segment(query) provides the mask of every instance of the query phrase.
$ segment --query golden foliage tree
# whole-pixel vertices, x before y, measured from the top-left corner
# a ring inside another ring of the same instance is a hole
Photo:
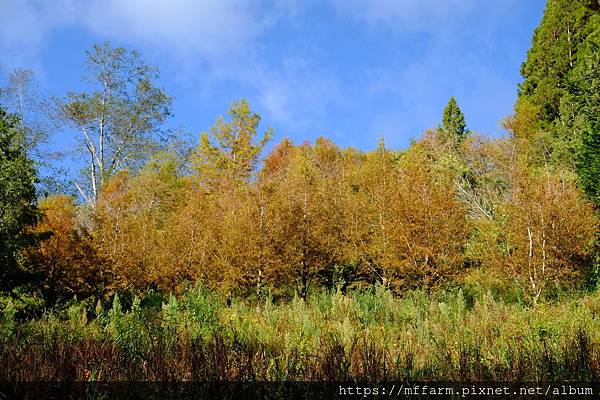
[[[516,159],[510,171],[512,184],[509,200],[498,205],[498,217],[489,228],[493,242],[486,247],[486,252],[482,253],[485,265],[490,272],[507,276],[526,293],[533,303],[537,303],[540,297],[552,290],[579,282],[586,268],[590,266],[594,239],[597,232],[598,222],[592,206],[586,201],[569,176],[563,176],[545,171],[535,172],[525,166],[522,160]]]
[[[189,282],[199,281],[228,295],[249,295],[259,307],[265,294],[283,295],[295,292],[304,300],[312,287],[362,287],[378,282],[398,292],[414,288],[432,289],[458,279],[469,266],[478,265],[490,274],[518,284],[535,301],[551,288],[576,281],[590,261],[592,240],[597,231],[597,220],[590,205],[583,200],[570,175],[531,166],[528,139],[513,138],[489,141],[472,135],[454,144],[441,139],[440,132],[431,131],[404,151],[391,151],[382,140],[375,151],[365,153],[352,149],[340,149],[331,141],[321,137],[313,144],[295,145],[287,138],[273,148],[257,171],[258,157],[270,135],[270,129],[257,141],[259,118],[244,101],[232,106],[230,122],[219,119],[210,136],[203,135],[195,156],[196,172],[183,176],[174,157],[165,152],[154,156],[136,175],[122,172],[105,182],[93,211],[88,235],[74,223],[76,205],[52,205],[45,222],[60,234],[36,251],[54,262],[53,270],[70,271],[59,251],[69,251],[75,258],[67,263],[79,266],[79,254],[86,245],[102,264],[111,277],[106,293],[122,290],[141,292],[151,287],[164,291],[175,291]],[[73,238],[71,242],[57,241],[64,237]],[[75,269],[85,271],[85,263]]]
[[[456,198],[452,183],[453,171],[432,167],[425,145],[415,144],[407,152],[400,154],[389,151],[381,141],[377,151],[368,155],[360,170],[359,186],[355,188],[352,201],[359,205],[347,207],[356,210],[350,221],[362,221],[349,224],[355,256],[377,276],[383,285],[398,289],[419,286],[431,287],[447,281],[460,272],[464,262],[464,250],[469,232],[465,208]]]
[[[307,143],[293,148],[284,166],[276,172],[273,193],[276,210],[279,219],[277,229],[278,236],[274,237],[272,243],[276,257],[278,279],[282,285],[296,285],[301,298],[306,299],[310,285],[318,280],[328,267],[334,264],[341,255],[339,243],[341,229],[339,215],[330,183],[334,173],[334,165],[340,151],[330,142],[320,138],[314,147]]]
[[[97,255],[93,246],[92,239],[86,229],[79,225],[77,219],[78,209],[73,199],[63,195],[47,197],[39,203],[39,207],[43,214],[43,218],[34,228],[35,232],[47,237],[35,247],[29,248],[23,253],[24,263],[42,278],[42,289],[47,294],[50,304],[59,299],[67,299],[75,295],[82,297],[99,294],[104,283],[109,277],[104,269],[103,260]]]
[[[106,183],[102,190],[94,211],[94,229],[93,233],[99,254],[109,262],[114,276],[111,289],[119,289],[137,291],[153,286],[163,289],[171,289],[179,271],[173,269],[169,264],[164,249],[170,240],[170,224],[173,213],[182,207],[185,181],[177,175],[175,162],[169,159],[163,160],[155,158],[148,163],[137,176],[130,177],[125,171]]]

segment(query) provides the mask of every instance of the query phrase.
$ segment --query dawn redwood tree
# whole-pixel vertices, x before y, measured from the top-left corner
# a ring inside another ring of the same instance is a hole
[[[283,236],[283,229],[282,216],[278,211],[275,200],[275,183],[267,177],[263,176],[257,180],[255,184],[245,189],[238,191],[238,213],[233,229],[229,229],[233,234],[233,239],[238,243],[237,250],[235,274],[230,276],[230,281],[238,283],[240,287],[249,289],[256,298],[258,307],[265,293],[276,289],[275,285],[279,271],[277,269],[278,264],[275,243]]]
[[[464,267],[465,251],[470,229],[466,206],[458,198],[456,182],[457,171],[439,164],[434,166],[423,143],[415,143],[405,154],[399,162],[399,183],[392,207],[398,221],[394,226],[393,237],[399,262],[398,267],[400,282],[405,287],[424,287],[428,289],[437,287],[441,284],[451,281],[461,274]]]
[[[364,257],[383,284],[397,291],[418,287],[433,288],[458,276],[464,266],[464,252],[469,230],[466,208],[457,198],[454,180],[456,173],[451,169],[435,166],[424,143],[419,142],[403,153],[392,153],[381,144],[376,154],[369,155],[362,171],[362,186],[360,190],[367,196],[362,202],[366,219],[363,223],[370,233],[361,235],[362,252]]]
[[[200,143],[196,150],[193,161],[195,172],[194,180],[199,183],[195,200],[201,209],[204,220],[191,222],[196,226],[205,226],[199,229],[194,229],[194,234],[207,233],[210,237],[211,247],[202,246],[202,256],[210,259],[212,264],[197,265],[199,272],[228,294],[236,287],[245,286],[248,280],[255,280],[258,287],[263,271],[261,253],[264,246],[259,244],[267,238],[256,234],[266,235],[259,226],[257,233],[254,223],[264,222],[265,203],[259,196],[254,198],[256,185],[254,181],[260,153],[273,134],[273,130],[269,128],[263,133],[259,135],[260,115],[252,111],[246,99],[232,104],[229,110],[229,121],[220,116],[210,131],[201,134]],[[186,212],[197,212],[188,208]]]
[[[183,201],[181,207],[173,212],[169,220],[165,222],[163,234],[166,240],[162,244],[160,251],[162,263],[174,272],[176,276],[183,280],[199,281],[208,287],[215,288],[219,287],[223,279],[223,272],[217,260],[220,243],[221,220],[217,217],[219,211],[212,195],[202,189],[197,189],[192,183],[194,179],[186,179],[185,183],[179,193]]]
[[[278,171],[273,195],[275,212],[279,219],[278,234],[271,242],[275,249],[279,287],[296,284],[297,292],[302,299],[306,300],[310,286],[318,282],[329,267],[335,264],[341,256],[341,248],[340,244],[341,228],[338,217],[339,213],[332,198],[330,173],[326,159],[331,156],[336,157],[337,147],[321,138],[314,147],[307,143],[294,147],[283,167]]]
[[[65,98],[58,101],[62,118],[67,124],[78,132],[82,151],[87,165],[84,171],[86,185],[76,184],[78,191],[88,204],[94,205],[98,199],[102,187],[107,180],[125,167],[138,167],[157,149],[159,129],[171,112],[171,97],[156,85],[159,73],[157,68],[146,64],[141,60],[138,51],[129,51],[120,47],[114,48],[108,43],[96,45],[87,54],[87,71],[86,80],[96,88],[90,92],[70,93]]]
[[[152,286],[165,290],[173,290],[179,271],[171,261],[176,254],[168,253],[167,249],[174,249],[170,242],[173,238],[171,230],[174,217],[185,204],[186,181],[177,175],[176,161],[171,157],[153,157],[135,176],[122,171],[106,182],[93,213],[94,229],[92,233],[99,256],[106,260],[111,269],[113,279],[110,290],[122,289],[140,291]]]
[[[535,305],[541,296],[551,290],[575,284],[582,281],[590,265],[594,239],[598,224],[591,206],[578,192],[572,182],[566,181],[557,176],[533,176],[524,170],[522,175],[518,177],[513,201],[502,208],[505,217],[499,220],[501,231],[505,236],[505,251],[496,255],[496,263],[505,263],[497,268],[504,268],[511,278],[529,295]]]
[[[534,304],[552,292],[581,284],[590,276],[593,257],[593,246],[598,224],[592,205],[575,185],[575,178],[572,173],[556,172],[551,169],[532,168],[530,158],[536,153],[528,139],[513,139],[498,141],[493,157],[495,166],[493,174],[502,177],[502,196],[492,196],[494,213],[492,219],[478,219],[469,244],[471,258],[481,264],[485,275],[509,284]]]
[[[391,237],[391,230],[396,223],[395,214],[390,206],[398,183],[398,178],[396,166],[396,153],[386,148],[382,137],[376,150],[368,153],[358,168],[356,182],[353,186],[349,201],[349,207],[345,210],[351,213],[347,229],[349,242],[353,244],[350,249],[354,255],[354,263],[367,270],[367,274],[373,277],[373,282],[378,281],[385,286],[389,286],[392,280],[394,265]]]
[[[33,229],[36,234],[48,236],[35,246],[29,246],[23,253],[23,262],[27,269],[37,275],[40,280],[39,287],[44,295],[48,304],[54,304],[58,301],[68,300],[76,296],[81,299],[94,295],[100,295],[103,288],[110,276],[105,269],[105,265],[97,255],[90,235],[85,228],[79,225],[77,220],[78,210],[76,203],[73,199],[64,195],[48,197],[40,201],[39,207],[43,217]]]
[[[281,142],[275,145],[269,154],[267,154],[263,161],[263,165],[260,172],[261,176],[265,176],[270,177],[275,175],[288,165],[290,158],[294,151],[295,147],[292,141],[288,138],[284,138]]]

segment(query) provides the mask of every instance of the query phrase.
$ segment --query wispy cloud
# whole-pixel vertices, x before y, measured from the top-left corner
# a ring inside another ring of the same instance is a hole
[[[471,12],[486,10],[489,18],[498,12],[508,12],[511,4],[518,0],[506,0],[499,2],[495,0],[374,0],[367,1],[359,0],[328,0],[340,14],[364,21],[374,26],[382,26],[396,30],[408,31],[427,32],[433,33],[446,31],[451,28],[455,28],[469,19]]]
[[[375,136],[382,133],[399,137],[399,143],[435,124],[449,94],[456,95],[475,126],[480,121],[470,116],[475,113],[496,120],[502,117],[488,110],[493,108],[510,110],[515,82],[496,67],[498,57],[516,51],[500,39],[499,29],[509,21],[516,5],[523,8],[517,0],[328,0],[324,3],[311,0],[54,0],[0,0],[0,69],[4,72],[15,67],[41,67],[39,60],[57,32],[86,33],[95,41],[111,40],[114,44],[140,49],[149,61],[160,66],[171,87],[186,93],[186,101],[202,105],[248,97],[259,106],[266,122],[303,135],[325,133],[342,127],[356,136],[367,130],[364,134]],[[484,102],[481,97],[494,90],[494,96]]]
[[[276,122],[290,123],[302,108],[318,114],[323,101],[317,100],[318,92],[332,93],[334,84],[329,78],[322,77],[302,64],[301,60],[283,59],[273,66],[263,60],[261,36],[281,18],[298,13],[301,6],[297,0],[276,1],[254,0],[245,1],[231,0],[198,1],[194,0],[91,0],[87,1],[65,0],[50,2],[39,0],[1,0],[0,5],[0,69],[5,73],[14,68],[21,67],[40,69],[39,58],[54,32],[67,27],[72,27],[86,31],[101,40],[107,40],[152,52],[159,58],[165,59],[163,64],[181,84],[195,86],[205,96],[210,96],[211,88],[222,81],[235,81],[255,93],[262,106]]]
[[[514,50],[510,44],[498,41],[500,29],[510,15],[512,5],[516,0],[497,1],[487,0],[375,0],[367,2],[356,0],[329,0],[340,16],[362,22],[367,29],[387,32],[393,36],[391,40],[408,41],[407,37],[421,39],[421,45],[416,52],[405,54],[383,65],[374,66],[365,71],[364,93],[372,99],[368,129],[371,135],[383,133],[392,145],[405,145],[409,138],[417,138],[425,129],[434,127],[440,123],[442,111],[450,95],[456,96],[472,128],[479,130],[486,126],[485,133],[497,134],[500,130],[495,123],[510,112],[510,104],[514,101],[515,83],[497,70],[498,57]]]
[[[17,67],[26,66],[30,67],[38,65],[38,56],[44,45],[49,34],[57,27],[70,23],[72,19],[72,11],[70,1],[59,1],[55,3],[26,0],[5,0],[0,2],[0,68],[7,70]]]
[[[260,104],[274,121],[293,129],[319,129],[318,121],[325,119],[329,108],[343,101],[342,91],[339,80],[329,72],[320,68],[307,60],[302,58],[287,57],[277,66],[269,66],[259,65],[249,78],[258,93],[257,97]]]
[[[81,12],[81,21],[84,26],[100,36],[111,37],[121,40],[125,38],[136,43],[158,47],[167,52],[173,51],[198,57],[216,57],[237,51],[253,41],[269,23],[268,19],[261,17],[257,3],[253,1],[244,2],[233,0],[207,1],[181,0],[172,1],[156,0],[113,0],[105,1],[95,0],[92,5]]]
[[[3,0],[0,4],[0,63],[10,67],[21,64],[35,64],[40,51],[53,32],[66,26],[75,25],[105,39],[111,39],[140,46],[150,46],[170,56],[212,59],[225,57],[242,50],[256,39],[273,21],[275,14],[262,12],[262,3],[257,0],[244,1],[230,0],[206,1],[182,0],[92,0],[88,1],[62,0],[51,2],[40,0]]]

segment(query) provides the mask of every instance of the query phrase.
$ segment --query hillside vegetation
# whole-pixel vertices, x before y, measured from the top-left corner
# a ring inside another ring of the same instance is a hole
[[[288,139],[272,145],[273,129],[261,127],[261,118],[245,100],[238,101],[191,147],[163,134],[161,125],[171,112],[171,98],[155,84],[159,70],[142,62],[138,53],[104,44],[95,46],[88,54],[89,73],[99,90],[54,99],[57,118],[80,136],[83,171],[73,184],[77,197],[59,192],[40,194],[31,149],[35,130],[16,114],[0,111],[0,380],[387,380],[391,379],[478,380],[598,380],[600,376],[600,254],[599,245],[600,169],[600,11],[597,1],[549,0],[524,64],[514,114],[503,120],[507,135],[491,139],[469,131],[466,117],[453,96],[440,114],[440,126],[426,131],[404,149],[390,149],[383,140],[371,151],[340,147],[323,136],[314,142],[294,143]]]

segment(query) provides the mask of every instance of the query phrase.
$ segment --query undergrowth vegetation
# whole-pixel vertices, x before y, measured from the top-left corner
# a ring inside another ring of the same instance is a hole
[[[419,291],[410,292],[400,299],[380,285],[372,290],[343,294],[339,292],[312,293],[306,303],[299,298],[280,303],[268,299],[258,307],[240,300],[227,304],[226,300],[198,286],[181,297],[119,299],[117,295],[106,305],[74,302],[65,310],[49,312],[39,320],[16,322],[14,308],[6,307],[2,315],[0,343],[0,380],[38,381],[59,380],[101,381],[146,380],[258,381],[435,379],[440,380],[495,380],[530,381],[560,379],[590,381],[600,379],[600,294],[596,293],[572,300],[529,307],[518,303],[505,303],[489,293],[467,295],[460,290],[429,295]]]

